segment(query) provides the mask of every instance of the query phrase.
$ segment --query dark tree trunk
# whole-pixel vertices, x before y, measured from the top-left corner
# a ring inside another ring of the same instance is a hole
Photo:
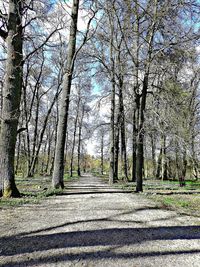
[[[163,147],[162,152],[162,180],[167,180],[168,176],[168,169],[167,171],[168,167],[167,164],[166,149],[166,137],[164,134],[162,138],[163,139],[162,143]]]
[[[114,149],[115,137],[115,114],[114,116],[115,110],[115,83],[113,79],[112,84],[111,101],[111,123],[110,140],[110,160],[109,177],[109,183],[112,184],[113,184],[115,177],[114,178],[115,171],[114,167],[115,153]]]
[[[15,151],[16,140],[17,134],[17,130],[19,115],[19,108],[20,104],[22,83],[23,63],[22,44],[23,46],[22,25],[22,1],[16,0],[10,0],[9,3],[8,26],[8,31],[6,40],[7,50],[6,72],[5,81],[5,85],[3,91],[3,102],[1,127],[0,144],[0,190],[5,197],[17,197],[20,195],[15,183],[14,165]]]
[[[82,114],[79,122],[79,127],[78,142],[78,159],[77,174],[79,176],[81,176],[81,169],[80,165],[81,153],[81,146],[82,132],[83,120],[85,111],[84,106],[83,104]]]
[[[64,188],[64,183],[63,179],[64,173],[64,154],[66,137],[67,125],[70,95],[72,78],[74,67],[74,58],[76,46],[76,42],[77,24],[79,4],[79,0],[74,0],[73,2],[71,18],[70,34],[69,41],[67,59],[64,73],[65,72],[62,86],[62,90],[61,103],[59,113],[59,118],[57,134],[57,138],[55,154],[54,167],[52,181],[52,186],[55,188]]]
[[[51,153],[52,140],[54,131],[53,130],[51,134],[51,127],[49,127],[48,132],[48,142],[47,157],[46,166],[44,171],[47,175],[48,174],[49,166],[50,161]]]
[[[137,153],[136,169],[137,177],[136,192],[140,192],[143,191],[143,177],[144,159],[144,114],[146,103],[146,99],[148,84],[148,74],[145,74],[143,82],[142,94],[141,98],[140,113],[140,117],[138,133]]]
[[[132,173],[131,178],[132,176],[132,182],[135,182],[136,180],[136,151],[137,147],[136,145],[137,137],[136,120],[136,110],[134,110],[133,115],[133,120],[132,141]]]
[[[101,136],[101,173],[103,176],[104,172],[104,133],[102,133]]]
[[[161,145],[159,156],[158,155],[157,167],[156,178],[159,179],[161,178],[161,172],[162,158],[162,152],[163,154],[162,150],[162,146]]]
[[[120,81],[119,92],[119,108],[120,120],[121,138],[121,143],[122,161],[122,174],[126,180],[128,179],[127,162],[126,144],[125,127],[124,109],[123,96],[122,90],[123,86],[123,82],[121,77]]]
[[[150,139],[151,137],[151,146],[152,162],[152,169],[153,167],[152,173],[154,179],[156,176],[156,156],[155,158],[156,154],[156,150],[155,139],[154,134],[151,134]]]
[[[187,151],[185,147],[183,157],[183,168],[182,175],[185,179],[186,176],[187,170]]]
[[[128,181],[128,170],[127,161],[126,144],[125,127],[124,112],[122,114],[121,132],[121,142],[122,158],[123,162],[122,163],[123,175],[126,181],[127,179]]]
[[[114,156],[114,181],[117,181],[118,180],[118,176],[119,162],[119,126],[120,122],[119,119],[120,117],[118,113],[117,124],[115,130],[115,141]]]

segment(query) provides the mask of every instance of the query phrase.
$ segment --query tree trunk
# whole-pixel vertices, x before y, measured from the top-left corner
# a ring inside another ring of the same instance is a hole
[[[120,77],[119,82],[119,112],[120,120],[121,138],[121,144],[122,162],[122,174],[126,180],[128,179],[127,162],[126,145],[125,127],[124,109],[123,96],[122,87],[123,89],[123,79],[124,78]]]
[[[113,184],[115,177],[115,130],[115,89],[116,84],[115,77],[115,62],[114,43],[114,34],[113,15],[113,10],[109,10],[112,12],[108,12],[109,23],[110,33],[109,54],[110,52],[110,63],[111,67],[110,72],[110,80],[112,88],[111,89],[111,107],[110,126],[110,157],[109,176],[109,184]],[[107,7],[109,8],[109,5],[107,4],[108,5]]]
[[[136,110],[134,110],[133,113],[133,125],[132,130],[133,128],[132,133],[132,173],[131,178],[132,176],[132,182],[135,182],[136,180],[136,148],[137,150],[136,143],[137,139],[136,124]]]
[[[128,172],[127,161],[126,144],[125,127],[124,112],[124,110],[122,114],[121,131],[121,142],[122,158],[123,162],[122,163],[123,175],[126,181],[127,179],[128,181]]]
[[[19,112],[21,93],[22,84],[23,62],[22,45],[23,47],[22,26],[22,1],[14,0],[10,0],[9,3],[8,26],[8,34],[6,39],[7,51],[6,72],[5,81],[5,85],[3,91],[3,104],[2,113],[3,117],[1,123],[0,150],[0,190],[5,197],[17,197],[20,195],[15,183],[14,164],[15,153],[15,149],[17,133],[17,129],[19,117]]]
[[[159,156],[158,155],[157,167],[156,178],[159,179],[161,178],[161,174],[160,176],[161,173],[161,169],[162,159],[162,152],[163,154],[162,150],[162,146],[161,145]]]
[[[105,174],[104,173],[104,133],[102,133],[101,138],[101,175]]]
[[[46,166],[44,171],[47,176],[48,173],[50,160],[51,154],[52,149],[51,148],[53,135],[54,131],[51,133],[51,129],[49,125],[48,134],[48,142],[47,157]]]
[[[118,113],[117,123],[115,124],[117,124],[115,130],[115,140],[114,155],[114,180],[116,181],[118,180],[118,176],[119,162],[119,126],[120,122],[119,121],[119,117],[120,117]]]
[[[156,176],[156,156],[155,158],[156,154],[156,150],[155,139],[154,134],[151,134],[150,139],[151,137],[151,146],[152,162],[152,169],[153,167],[152,174],[153,178],[157,177]]]
[[[19,133],[18,137],[17,152],[16,160],[15,173],[17,175],[19,168],[20,155],[21,141],[21,133]]]
[[[110,160],[109,177],[109,183],[112,184],[113,184],[114,180],[114,174],[115,172],[114,167],[115,153],[114,149],[115,137],[115,119],[114,121],[115,115],[114,116],[115,110],[115,85],[113,80],[112,84],[111,101],[111,123],[110,140]]]
[[[73,175],[73,166],[74,152],[76,140],[76,135],[77,127],[79,112],[80,96],[80,89],[79,92],[79,96],[77,108],[77,112],[74,125],[74,131],[73,135],[72,148],[71,154],[70,165],[70,177],[74,176]]]
[[[166,137],[163,133],[162,138],[162,150],[161,165],[161,176],[162,180],[166,180],[168,175],[167,174],[167,165],[166,150]]]
[[[37,149],[35,148],[33,151],[32,158],[32,160],[29,171],[29,177],[32,177],[34,175],[35,171],[36,164],[37,162],[41,147],[43,140],[44,135],[48,122],[49,117],[56,101],[58,97],[58,93],[57,92],[47,112],[47,116],[46,114],[43,125],[40,133],[39,138],[37,138],[35,137],[39,134],[36,133],[34,134],[35,138],[34,142],[36,148],[36,142],[36,141],[38,142]],[[40,114],[37,114],[37,118],[38,116]],[[37,130],[37,128],[39,127],[35,126]],[[35,121],[38,121],[38,117],[37,120]],[[39,107],[38,108],[39,110]],[[37,123],[38,125],[38,122]]]
[[[137,153],[136,169],[137,177],[136,192],[140,192],[143,191],[143,177],[144,159],[144,114],[146,103],[146,99],[148,84],[148,74],[145,74],[143,82],[142,94],[141,98],[140,115],[140,120],[138,132],[138,136]]]
[[[83,106],[81,118],[79,122],[79,133],[78,137],[79,135],[78,140],[78,162],[77,175],[80,176],[81,176],[80,160],[81,154],[81,144],[82,130],[83,120],[85,111],[84,104]]]
[[[57,138],[55,154],[54,167],[52,181],[52,186],[55,188],[64,188],[64,183],[63,179],[64,173],[64,153],[66,137],[67,123],[68,118],[69,102],[71,87],[72,78],[74,67],[74,58],[76,46],[76,42],[77,24],[79,4],[79,0],[73,0],[72,12],[71,17],[70,35],[69,39],[67,59],[65,69],[65,73],[62,86],[62,90],[61,103],[59,113],[59,120],[58,125]]]

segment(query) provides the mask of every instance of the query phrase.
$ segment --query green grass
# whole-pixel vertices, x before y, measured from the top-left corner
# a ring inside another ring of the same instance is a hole
[[[200,195],[174,195],[170,196],[160,195],[152,195],[147,197],[153,200],[161,206],[161,207],[168,208],[176,209],[184,211],[191,214],[191,215],[194,214],[200,215]]]
[[[19,190],[21,194],[21,198],[12,198],[8,199],[4,198],[0,198],[0,208],[14,207],[23,205],[28,204],[37,204],[39,203],[46,198],[57,195],[62,195],[63,191],[62,189],[53,189],[51,186],[51,177],[42,177],[36,176],[38,177],[26,178],[16,177],[16,181],[17,187]],[[78,176],[74,176],[72,179],[67,173],[64,177],[65,182],[69,181],[73,181],[73,180],[78,178]]]
[[[190,206],[190,202],[185,200],[179,199],[177,199],[173,197],[164,197],[163,200],[163,204],[167,206],[171,206],[184,207],[188,207]]]
[[[27,198],[24,197],[20,198],[12,198],[6,199],[4,198],[0,198],[0,208],[21,206],[21,205],[28,204],[37,204],[39,203],[39,199],[31,197]]]
[[[64,192],[63,191],[62,189],[51,189],[50,187],[50,189],[40,192],[23,192],[21,197],[19,198],[0,198],[0,208],[5,207],[12,207],[21,206],[27,204],[39,204],[41,200],[51,196],[60,195]]]
[[[71,176],[69,174],[65,174],[64,177],[64,181],[69,181],[74,179],[78,179],[80,177],[76,174],[78,173],[76,171],[74,175],[73,173],[73,177],[69,177]]]

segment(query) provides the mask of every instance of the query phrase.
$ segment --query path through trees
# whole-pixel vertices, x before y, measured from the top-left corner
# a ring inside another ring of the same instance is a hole
[[[142,266],[177,266],[198,266],[200,261],[200,219],[192,216],[185,216],[169,210],[160,209],[143,195],[133,194],[108,185],[99,178],[87,175],[68,185],[64,195],[50,198],[39,205],[29,205],[12,209],[1,210],[0,225],[0,266],[68,266]]]

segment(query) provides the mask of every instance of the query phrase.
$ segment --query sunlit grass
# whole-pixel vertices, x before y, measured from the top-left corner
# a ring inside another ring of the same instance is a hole
[[[16,180],[16,184],[21,194],[21,198],[0,198],[0,208],[7,207],[12,207],[19,206],[27,204],[38,204],[43,200],[49,197],[58,195],[62,195],[63,191],[62,189],[56,189],[52,188],[51,181],[51,177],[45,177],[39,176],[28,178],[23,178],[17,175]],[[72,178],[68,175],[70,174],[65,174],[64,179],[65,182],[69,181],[69,182],[74,180],[78,178],[77,174],[75,177],[75,174]]]

